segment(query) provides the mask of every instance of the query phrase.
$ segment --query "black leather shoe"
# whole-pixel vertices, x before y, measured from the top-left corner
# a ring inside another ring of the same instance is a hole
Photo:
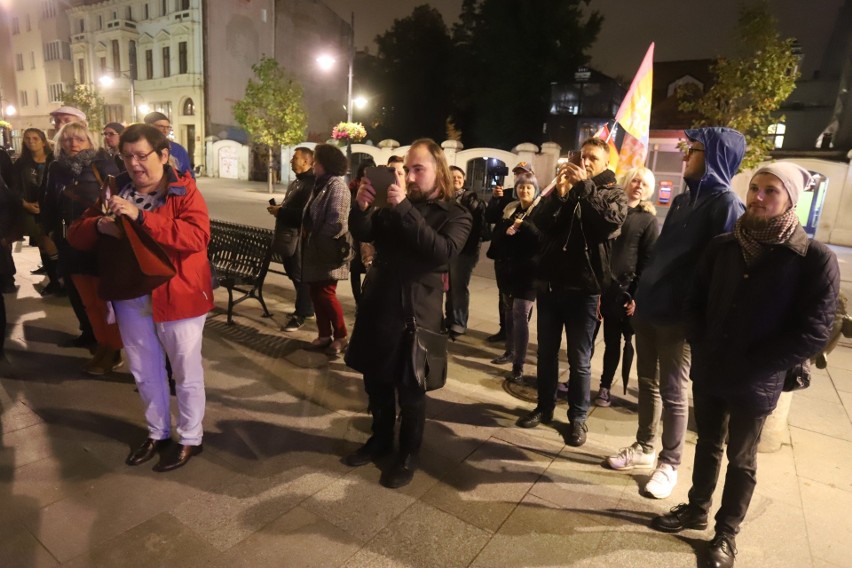
[[[30,271],[30,274],[35,275],[45,275],[47,274],[47,270],[46,266],[42,265],[39,266],[39,267],[35,269]]]
[[[357,467],[362,466],[391,453],[393,450],[393,444],[379,442],[374,436],[369,438],[365,444],[360,447],[354,452],[344,457],[343,462],[350,467]]]
[[[728,534],[718,532],[710,542],[710,546],[707,557],[702,565],[705,568],[733,568],[737,552],[734,537]]]
[[[414,460],[414,455],[400,455],[391,468],[383,473],[380,479],[380,484],[385,487],[393,489],[404,487],[412,481],[415,469]]]
[[[523,382],[523,375],[522,371],[518,370],[514,370],[505,377],[511,382],[519,384]]]
[[[668,514],[655,517],[652,521],[651,527],[659,531],[669,533],[676,533],[686,529],[703,530],[707,528],[707,513],[698,508],[685,503],[682,503],[672,508]]]
[[[82,347],[87,348],[97,343],[95,338],[93,335],[81,334],[81,335],[66,341],[67,342],[62,343],[61,347]]]
[[[183,466],[194,456],[203,452],[203,445],[194,446],[178,444],[174,450],[162,458],[159,463],[154,466],[153,470],[157,472],[165,472],[174,470]]]
[[[512,362],[514,358],[514,354],[505,351],[502,355],[496,358],[491,361],[492,364],[500,365]]]
[[[485,341],[489,343],[495,343],[505,341],[506,337],[505,335],[505,331],[501,329],[501,330],[494,334],[486,337]]]
[[[146,462],[155,456],[158,450],[168,445],[171,441],[171,439],[156,440],[149,438],[146,441],[130,453],[126,459],[126,464],[132,466],[136,466]]]
[[[520,418],[517,423],[518,426],[524,428],[533,428],[541,424],[548,424],[552,422],[553,416],[553,411],[543,411],[536,407],[535,409],[525,416]]]
[[[573,447],[580,447],[586,443],[588,427],[585,421],[574,421],[570,423],[571,429],[570,433],[566,442]]]

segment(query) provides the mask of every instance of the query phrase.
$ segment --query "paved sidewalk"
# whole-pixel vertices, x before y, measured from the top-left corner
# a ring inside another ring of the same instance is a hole
[[[602,458],[633,439],[635,428],[635,373],[628,394],[611,407],[592,410],[588,443],[578,450],[564,445],[565,407],[560,405],[555,426],[526,431],[513,426],[515,419],[533,406],[530,387],[510,392],[501,377],[509,368],[497,368],[488,362],[502,350],[482,340],[496,329],[496,285],[489,277],[473,276],[470,333],[453,345],[449,384],[430,396],[422,467],[411,485],[395,492],[378,486],[379,467],[347,468],[339,459],[368,437],[369,423],[361,378],[338,361],[302,349],[317,333],[312,323],[294,334],[279,331],[292,307],[293,292],[286,278],[270,274],[264,291],[274,318],[261,318],[258,304],[248,301],[236,307],[236,326],[225,325],[226,291],[216,291],[218,310],[208,318],[204,348],[208,400],[203,453],[184,468],[164,475],[152,472],[150,463],[133,469],[123,464],[129,449],[146,437],[141,407],[131,376],[125,371],[98,378],[81,373],[87,351],[57,347],[76,332],[73,314],[64,299],[40,299],[29,271],[39,262],[36,250],[27,246],[15,255],[20,291],[5,297],[9,314],[8,364],[0,366],[0,566],[141,567],[362,567],[464,567],[647,566],[693,567],[712,531],[664,535],[647,528],[650,518],[687,498],[695,438],[691,428],[679,485],[670,499],[656,501],[638,495],[648,472],[619,473],[601,467]],[[738,567],[849,567],[852,523],[852,344],[845,340],[830,357],[828,371],[817,371],[811,388],[793,396],[788,442],[777,453],[760,455],[757,490],[738,543]],[[348,283],[338,287],[350,324],[354,305]],[[847,285],[852,271],[848,249],[838,249]],[[593,390],[598,386],[602,348],[593,360]],[[217,183],[204,179],[200,185],[212,203]],[[233,200],[266,201],[262,191]]]

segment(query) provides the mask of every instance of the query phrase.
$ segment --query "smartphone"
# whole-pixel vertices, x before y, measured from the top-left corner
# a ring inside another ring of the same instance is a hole
[[[377,167],[369,167],[365,169],[364,176],[369,179],[375,191],[375,199],[372,205],[378,208],[387,206],[387,196],[388,188],[391,184],[396,183],[396,169],[385,166],[379,166]]]
[[[276,205],[276,201],[275,198],[270,198],[268,202],[270,206],[274,206]]]
[[[569,162],[573,164],[578,166],[582,166],[582,158],[581,151],[577,150],[573,150],[568,152],[567,156]]]

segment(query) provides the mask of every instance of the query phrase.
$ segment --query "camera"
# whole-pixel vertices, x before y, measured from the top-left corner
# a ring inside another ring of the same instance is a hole
[[[486,179],[486,189],[489,190],[497,185],[502,185],[498,178],[504,178],[509,175],[509,171],[508,167],[504,165],[505,166],[496,166],[488,168]]]

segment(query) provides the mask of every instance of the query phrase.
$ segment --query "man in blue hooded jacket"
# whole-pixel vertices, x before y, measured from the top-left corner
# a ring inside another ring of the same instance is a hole
[[[637,370],[639,378],[638,427],[635,442],[606,459],[612,469],[627,471],[636,468],[656,468],[644,488],[644,493],[655,498],[668,498],[677,482],[677,470],[681,462],[689,412],[688,394],[691,353],[686,339],[685,302],[698,261],[711,239],[717,235],[732,231],[737,219],[744,213],[744,205],[729,186],[744,156],[746,145],[743,135],[735,130],[721,127],[685,130],[689,145],[685,155],[684,178],[688,189],[673,200],[649,264],[643,273],[636,295],[635,328],[637,340]],[[655,449],[658,423],[662,417],[662,448],[658,461]]]

